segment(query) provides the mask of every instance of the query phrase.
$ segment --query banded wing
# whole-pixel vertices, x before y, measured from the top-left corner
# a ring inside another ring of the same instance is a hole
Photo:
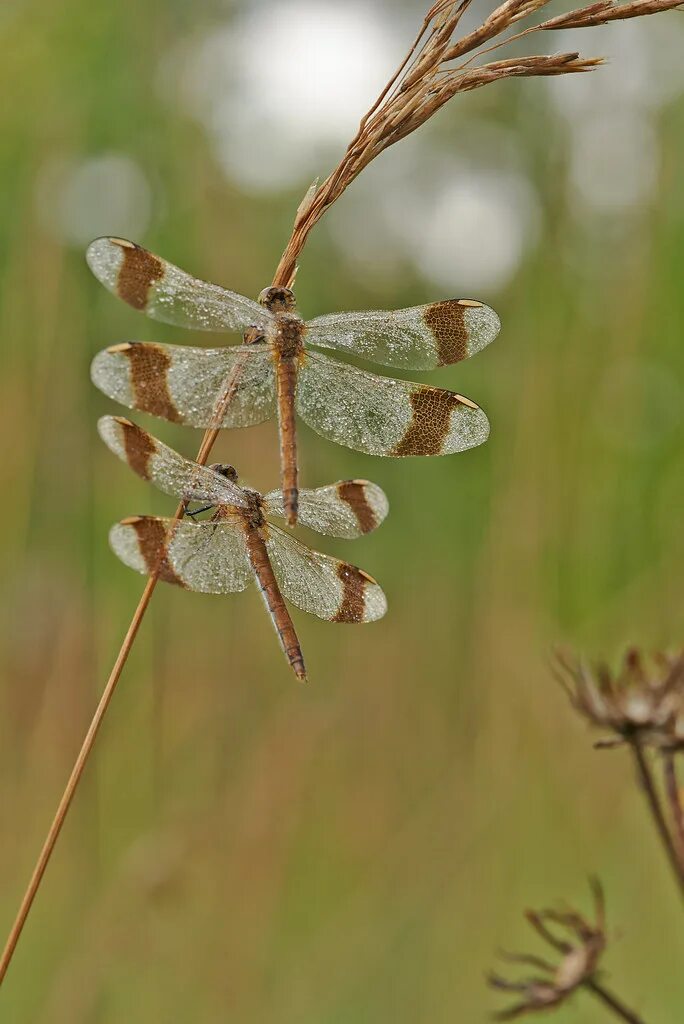
[[[243,490],[233,482],[214,470],[186,459],[129,420],[121,417],[105,416],[98,421],[98,430],[105,444],[139,476],[153,483],[163,492],[183,500],[215,504],[228,504],[242,508],[247,504]]]
[[[154,415],[170,421],[203,428],[218,425],[225,428],[253,426],[273,416],[276,408],[274,367],[268,346],[261,344],[231,348],[210,349],[137,342],[114,345],[97,354],[91,366],[91,377],[96,386],[109,397],[128,407]],[[229,390],[234,389],[220,423],[214,424],[218,403]]]
[[[374,621],[382,617],[387,609],[386,598],[378,583],[362,570],[352,565],[308,548],[293,537],[271,524],[266,545],[275,576],[283,595],[299,608],[328,621],[356,623]]]
[[[158,571],[159,579],[193,591],[216,594],[232,593],[244,590],[254,577],[246,546],[244,531],[240,522],[230,520],[193,522],[148,516],[128,518],[113,526],[109,536],[110,546],[119,559],[131,568],[143,574],[150,575]]]
[[[299,371],[296,399],[299,416],[321,435],[335,442],[368,454],[395,457],[451,454],[477,446],[488,438],[489,424],[485,413],[467,399],[452,392],[420,384],[381,377],[347,364],[341,364],[320,353],[308,351]]]
[[[117,238],[98,238],[90,244],[86,252],[86,260],[95,277],[110,291],[133,307],[162,322],[197,330],[242,332],[251,326],[266,328],[274,322],[272,315],[256,302],[219,286],[195,278],[179,268],[132,242]]]
[[[333,313],[308,321],[306,339],[309,344],[348,352],[381,365],[407,369],[426,370],[455,363],[477,353],[495,339],[500,329],[500,320],[492,309],[476,301],[452,299],[395,311],[373,311]]]
[[[371,482],[363,480],[347,480],[314,489],[303,489],[299,490],[298,522],[322,534],[341,538],[352,539],[370,532],[382,523],[388,512],[388,500],[381,488]],[[264,496],[264,510],[266,514],[286,518],[283,495],[282,491],[274,490]]]

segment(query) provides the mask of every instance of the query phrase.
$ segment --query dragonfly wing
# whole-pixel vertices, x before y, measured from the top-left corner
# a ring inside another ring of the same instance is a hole
[[[196,330],[242,332],[251,326],[266,328],[275,321],[270,312],[254,301],[216,285],[195,278],[181,269],[132,242],[116,238],[98,238],[88,246],[86,257],[89,267],[100,282],[110,291],[138,310],[155,319],[171,324]]]
[[[143,574],[151,575],[157,572],[162,580],[196,592],[220,594],[243,591],[254,578],[248,555],[243,527],[239,520],[205,521],[197,523],[149,516],[128,518],[113,526],[109,534],[110,545],[117,556],[129,567]]]
[[[299,489],[298,522],[322,534],[349,539],[356,538],[373,530],[384,520],[388,512],[388,500],[381,488],[375,484],[364,480],[347,480],[314,489]],[[274,490],[264,496],[265,514],[286,518],[282,491]]]
[[[266,544],[272,566],[282,594],[299,608],[328,621],[345,622],[370,622],[381,618],[387,610],[386,598],[378,583],[363,571],[352,565],[308,548],[289,534],[271,525],[268,529],[269,534]]]
[[[499,318],[492,309],[476,301],[454,299],[393,311],[373,311],[334,313],[315,318],[307,324],[307,344],[348,352],[381,365],[407,369],[426,370],[455,363],[476,353],[493,341],[501,329]]]
[[[124,405],[171,421],[202,428],[218,425],[224,428],[251,426],[272,418],[276,407],[274,367],[268,345],[212,349],[134,342],[113,346],[97,354],[91,366],[91,377],[96,386],[108,396]],[[218,407],[230,388],[232,394],[220,423],[215,422]]]
[[[243,490],[233,482],[214,470],[186,459],[135,424],[122,417],[104,416],[98,422],[98,430],[105,444],[139,476],[153,483],[163,492],[183,500],[215,504],[228,504],[244,508],[246,501]]]
[[[445,455],[465,450],[483,443],[489,435],[489,424],[485,413],[472,402],[450,391],[425,385],[381,377],[351,365],[339,363],[320,353],[308,351],[299,372],[297,394],[297,409],[303,420],[324,437],[358,451],[374,455],[399,457],[410,456]]]

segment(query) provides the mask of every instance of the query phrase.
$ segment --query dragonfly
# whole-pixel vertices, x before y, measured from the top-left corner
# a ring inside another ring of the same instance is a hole
[[[105,416],[98,421],[98,432],[111,451],[128,464],[137,475],[185,503],[198,502],[203,506],[186,514],[190,517],[181,520],[151,516],[129,517],[114,525],[108,538],[115,554],[130,568],[191,591],[215,594],[240,592],[255,580],[288,662],[299,679],[307,679],[301,647],[285,599],[301,609],[329,621],[344,623],[372,622],[381,618],[387,610],[386,598],[379,584],[360,568],[307,547],[289,533],[268,521],[267,517],[286,518],[285,498],[281,489],[264,494],[239,484],[236,469],[226,464],[203,466],[187,459],[124,417]],[[299,491],[299,522],[322,535],[351,539],[368,533],[381,524],[388,512],[388,500],[380,487],[366,480],[348,480],[313,489]],[[213,509],[212,518],[195,521],[195,515]]]
[[[118,238],[99,238],[90,244],[85,258],[98,280],[133,308],[166,323],[196,330],[243,333],[243,344],[215,349],[137,342],[114,345],[95,356],[90,374],[101,391],[125,406],[193,427],[212,428],[246,427],[278,415],[282,485],[288,526],[296,524],[299,494],[296,415],[326,439],[367,454],[394,457],[447,455],[477,446],[488,438],[489,424],[486,415],[474,402],[449,390],[381,376],[332,358],[318,349],[330,349],[399,369],[426,370],[453,364],[480,351],[496,337],[501,326],[495,311],[475,300],[451,299],[398,310],[330,313],[305,322],[298,316],[293,290],[282,287],[265,288],[256,301],[199,279],[132,242]]]

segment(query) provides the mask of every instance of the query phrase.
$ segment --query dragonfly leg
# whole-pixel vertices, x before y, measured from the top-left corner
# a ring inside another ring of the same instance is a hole
[[[208,505],[192,511],[186,511],[185,514],[188,517],[194,517],[200,514],[209,510],[214,506]]]

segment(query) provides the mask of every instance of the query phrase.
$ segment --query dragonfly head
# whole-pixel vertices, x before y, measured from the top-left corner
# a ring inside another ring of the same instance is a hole
[[[232,465],[216,463],[209,466],[209,468],[234,483],[237,483],[238,477],[237,470]]]
[[[296,302],[294,294],[290,289],[282,287],[270,287],[261,291],[258,297],[259,303],[264,306],[272,313],[293,312],[296,306]]]

